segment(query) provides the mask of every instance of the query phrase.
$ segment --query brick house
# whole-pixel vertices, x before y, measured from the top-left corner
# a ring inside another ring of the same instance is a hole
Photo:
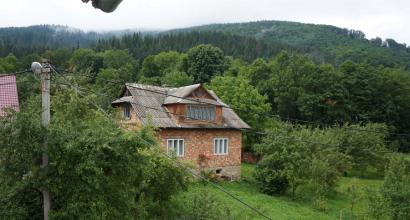
[[[241,174],[241,170],[242,130],[251,128],[244,121],[239,118],[237,114],[218,98],[214,92],[206,89],[200,84],[176,88],[161,87],[138,84],[128,84],[127,82],[120,98],[112,102],[112,106],[121,110],[123,118],[122,122],[126,124],[130,127],[138,128],[148,124],[154,125],[158,130],[158,136],[162,144],[163,149],[168,153],[172,153],[181,159],[191,162],[194,166],[214,172],[222,176],[226,176],[232,178],[239,178]]]
[[[6,112],[9,108],[14,110],[15,111],[19,111],[19,103],[17,89],[16,80],[16,76],[14,75],[0,75],[0,117],[5,116],[6,116],[7,112]]]

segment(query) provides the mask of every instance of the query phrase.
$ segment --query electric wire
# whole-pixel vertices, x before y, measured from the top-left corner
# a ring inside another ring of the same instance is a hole
[[[210,103],[190,98],[183,97],[170,94],[159,91],[154,90],[145,88],[137,87],[130,84],[126,84],[128,85],[126,86],[144,91],[145,91],[177,98],[184,100],[187,100],[195,102],[199,104],[210,104]],[[329,126],[324,123],[311,121],[310,121],[287,117],[282,117],[278,115],[273,114],[266,112],[268,113],[263,113],[263,115],[280,119],[284,121],[290,121],[308,124],[319,126]],[[362,132],[375,133],[384,134],[384,132],[373,130],[364,129],[356,128],[348,127],[350,128],[339,127],[342,129],[349,130],[353,130]],[[232,107],[228,106],[223,106],[224,108],[234,110],[232,111],[241,112],[245,112],[245,110]],[[410,134],[406,133],[399,133],[389,132],[390,135],[401,136],[405,136],[410,137]],[[113,83],[125,83],[122,81],[110,80],[104,79],[100,79],[103,81]]]
[[[320,122],[311,121],[299,119],[288,117],[284,117],[267,112],[262,114],[268,117],[272,117],[285,121],[290,121],[294,122],[307,124],[319,126],[321,127],[328,126],[327,124]],[[194,99],[191,99],[161,92],[144,88],[136,87],[129,84],[126,85],[130,87],[138,89],[168,96],[191,101],[195,102],[199,104],[209,104],[209,103]],[[372,130],[357,128],[348,127],[350,128],[339,127],[342,129],[349,130],[361,131],[359,132],[378,133],[383,134],[385,133],[380,131],[374,130]],[[3,75],[0,75],[0,77],[4,76],[20,74],[21,73],[30,72],[31,70],[30,69],[26,69],[15,73]],[[410,134],[406,133],[399,133],[389,132],[390,135],[397,136],[403,136],[410,137]],[[230,109],[237,112],[245,112],[245,110],[231,107],[229,106],[222,106],[225,108]],[[100,79],[103,81],[113,83],[117,83],[124,84],[124,81],[114,80]],[[50,65],[53,69],[55,71],[59,71],[69,73],[74,73],[72,72],[67,70],[55,68],[54,66]],[[9,83],[4,83],[6,84],[0,84],[1,85],[6,85]]]
[[[328,143],[325,143],[314,141],[302,139],[300,137],[288,136],[282,136],[282,138],[293,140],[297,140],[302,142],[321,145],[327,147],[339,148],[342,147],[349,147],[346,145],[336,145]],[[166,110],[140,104],[136,102],[131,101],[128,103],[156,111],[161,112],[179,117],[182,117],[193,120],[198,120],[183,114],[174,113]],[[203,102],[198,100],[192,99],[188,99],[184,97],[172,95],[154,90],[147,89],[133,86],[128,84],[127,86],[145,91],[169,96],[178,98],[192,101],[197,102],[209,104],[208,102]],[[241,129],[246,133],[251,133],[259,135],[273,135],[278,136],[277,133],[267,131],[263,132],[253,129]],[[79,86],[75,86],[76,91],[86,90],[97,95],[103,96],[111,98],[109,95],[101,93],[96,92]],[[63,77],[66,82],[71,83],[64,74],[59,74],[55,76]],[[58,73],[57,69],[51,65],[50,66],[55,73]],[[218,123],[214,122],[210,122],[208,123],[219,125]],[[226,107],[227,109],[235,110],[234,108]],[[65,84],[68,86],[74,86],[71,84]],[[386,141],[386,143],[392,143],[387,141]],[[110,79],[108,82],[112,82]],[[385,153],[384,151],[380,153]],[[123,83],[125,82],[120,82]]]
[[[291,136],[292,137],[286,136],[278,136],[278,134],[270,131],[266,131],[262,132],[254,129],[241,129],[246,133],[253,133],[259,135],[273,135],[290,140],[296,140],[307,143],[320,145],[326,147],[331,147],[335,148],[348,147],[348,145],[336,145],[329,143],[325,143],[314,141],[303,139],[299,137]],[[144,105],[141,104],[133,101],[129,101],[130,104],[132,104],[149,109],[169,114],[180,117],[184,117],[189,119],[195,120],[197,120],[193,118],[189,118],[187,115],[175,113],[161,109]],[[108,97],[110,98],[110,96],[109,95],[88,90],[88,91],[97,95]],[[143,89],[141,89],[148,92],[158,92],[154,90]],[[209,123],[218,125],[218,123],[214,122],[209,122]],[[76,88],[79,90],[84,90],[84,88]],[[60,75],[63,77],[67,80],[64,75]],[[140,87],[136,87],[136,89],[140,89]],[[382,153],[389,153],[387,152],[379,152]],[[176,97],[181,97],[179,96],[173,96]],[[162,93],[160,93],[164,95],[166,94]],[[386,143],[390,143],[388,142],[386,141]],[[191,100],[193,99],[188,99]]]
[[[31,72],[31,70],[30,69],[26,69],[24,70],[12,73],[6,74],[0,74],[0,78],[3,77],[11,76],[15,76],[15,75],[24,73]]]
[[[228,190],[222,186],[209,180],[201,175],[199,175],[192,170],[187,167],[179,161],[174,159],[174,158],[167,154],[161,151],[160,152],[161,154],[165,156],[180,167],[184,169],[190,173],[193,176],[200,179],[205,181],[209,184],[223,192],[232,198],[250,209],[261,216],[267,219],[272,220],[272,218],[271,218],[257,209],[250,205],[246,202],[239,198]],[[110,116],[107,112],[100,107],[94,103],[93,103],[88,102],[93,105],[101,112],[110,120],[112,120],[116,123],[118,122]],[[70,82],[67,80],[65,81],[74,89],[78,92],[78,94],[85,98],[80,89],[79,86],[74,85]],[[146,144],[152,147],[158,147],[153,144],[147,141],[141,137],[137,136],[138,138]],[[53,71],[55,71],[58,75],[58,72],[53,68],[52,67]]]
[[[251,133],[263,136],[270,135],[275,135],[275,137],[283,138],[286,139],[291,140],[295,140],[306,143],[320,145],[326,147],[339,148],[344,147],[348,147],[348,145],[337,145],[329,143],[326,143],[309,140],[303,139],[299,137],[278,135],[277,133],[267,131],[263,132],[257,130],[251,129],[241,129],[243,132],[247,133]],[[170,114],[175,116],[184,117],[190,119],[195,120],[197,119],[191,118],[183,114],[181,114],[175,113],[161,109],[144,105],[131,101],[128,103],[132,104],[145,108],[164,113]],[[95,92],[85,88],[77,87],[76,89],[80,91],[82,91],[86,90],[97,95],[108,97],[111,97],[106,94]],[[212,124],[219,125],[218,123],[214,122],[207,122]],[[379,152],[382,153],[389,153],[387,152]],[[62,85],[66,85],[70,86],[71,85],[65,84]]]

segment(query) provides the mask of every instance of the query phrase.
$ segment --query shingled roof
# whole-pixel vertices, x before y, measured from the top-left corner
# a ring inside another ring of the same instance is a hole
[[[17,89],[16,82],[16,77],[13,75],[0,75],[0,117],[2,116],[6,116],[7,112],[6,113],[6,109],[10,108],[16,110],[14,111],[19,111],[19,105]]]
[[[220,100],[212,90],[206,90],[215,100],[207,99],[187,98],[192,92],[200,87],[200,84],[176,88],[163,87],[132,83],[127,83],[125,86],[126,91],[129,91],[129,96],[122,97],[112,102],[113,106],[123,103],[130,103],[137,115],[140,121],[144,124],[148,124],[150,123],[157,127],[164,128],[211,128],[220,129],[224,128],[239,129],[246,129],[250,128],[229,106]],[[174,120],[172,116],[168,111],[165,105],[175,103],[209,104],[223,107],[222,114],[223,124],[217,124],[213,123],[205,124],[179,124]]]

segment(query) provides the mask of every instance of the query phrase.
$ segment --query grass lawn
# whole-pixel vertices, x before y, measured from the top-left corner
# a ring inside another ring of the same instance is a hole
[[[221,185],[237,196],[273,219],[339,219],[342,211],[342,216],[347,216],[342,219],[352,219],[347,217],[349,213],[351,197],[348,192],[348,187],[353,183],[358,186],[359,191],[363,191],[365,187],[374,187],[380,185],[381,180],[373,180],[350,178],[342,178],[340,181],[336,191],[327,201],[327,211],[323,212],[318,210],[313,207],[312,196],[309,189],[301,189],[298,193],[299,197],[294,201],[288,196],[270,196],[259,192],[253,177],[254,165],[242,164],[242,181],[234,182],[220,182]],[[178,195],[178,199],[185,200],[190,198],[197,192],[203,190],[207,190],[210,194],[214,196],[223,204],[230,208],[237,219],[263,219],[248,208],[244,206],[222,192],[210,185],[206,185],[202,183],[193,183],[187,192],[182,193]],[[362,198],[357,204],[354,209],[355,213],[362,212],[365,206],[365,203]]]

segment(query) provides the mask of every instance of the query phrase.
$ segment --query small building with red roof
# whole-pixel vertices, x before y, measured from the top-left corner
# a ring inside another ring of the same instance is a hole
[[[0,73],[0,117],[3,117],[7,115],[7,109],[12,109],[16,111],[19,111],[19,104],[17,88],[16,81],[16,76],[14,75],[1,75]]]

